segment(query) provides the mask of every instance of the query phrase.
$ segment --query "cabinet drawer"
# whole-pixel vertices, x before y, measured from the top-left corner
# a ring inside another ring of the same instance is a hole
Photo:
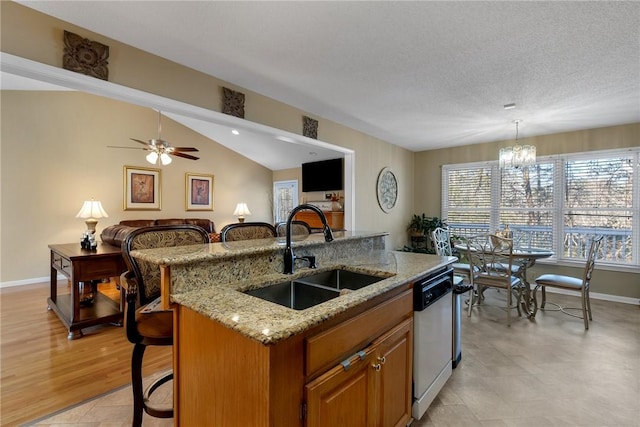
[[[305,343],[306,353],[305,376],[311,376],[334,365],[369,343],[403,319],[412,315],[413,305],[412,290],[410,289],[337,326],[307,339]]]
[[[78,267],[77,274],[78,272],[78,280],[92,280],[117,276],[124,271],[121,266],[120,259],[114,258],[104,258],[106,259],[95,260],[90,263],[81,263]]]
[[[68,259],[56,253],[52,253],[52,266],[66,276],[69,277],[71,276],[71,261]]]

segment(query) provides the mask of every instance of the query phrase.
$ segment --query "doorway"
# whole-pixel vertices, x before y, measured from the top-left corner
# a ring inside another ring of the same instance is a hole
[[[274,222],[275,224],[286,221],[291,210],[298,205],[298,180],[288,180],[286,181],[278,181],[274,182]]]

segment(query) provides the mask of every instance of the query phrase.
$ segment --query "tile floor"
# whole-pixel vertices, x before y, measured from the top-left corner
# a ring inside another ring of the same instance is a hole
[[[582,320],[557,312],[539,311],[534,321],[516,317],[508,328],[504,311],[493,306],[475,307],[471,317],[463,316],[463,356],[461,363],[422,419],[413,422],[412,427],[452,426],[515,427],[574,426],[602,427],[607,426],[640,427],[640,306],[592,300],[594,320],[589,330],[585,332]],[[69,426],[105,427],[128,426],[131,421],[131,389],[127,387],[29,425],[54,427]],[[145,415],[143,426],[173,426],[172,419],[155,419]],[[553,294],[548,298],[577,306],[579,300],[575,297]],[[502,296],[487,290],[486,304],[496,303]],[[163,399],[170,401],[169,389]]]

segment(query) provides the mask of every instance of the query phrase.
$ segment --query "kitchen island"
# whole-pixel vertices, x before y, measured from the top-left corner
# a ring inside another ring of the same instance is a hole
[[[366,421],[366,425],[403,425],[410,419],[413,301],[411,288],[414,281],[435,270],[453,262],[456,258],[390,251],[384,249],[384,233],[338,232],[333,242],[325,243],[319,235],[312,235],[293,243],[297,257],[312,255],[316,257],[319,269],[302,268],[302,261],[293,275],[282,275],[284,239],[267,239],[140,251],[132,253],[134,257],[159,265],[162,273],[163,306],[175,308],[174,373],[175,425],[276,426],[323,425],[348,415],[354,422]],[[378,282],[302,310],[294,310],[242,292],[304,277],[336,267],[380,277]]]

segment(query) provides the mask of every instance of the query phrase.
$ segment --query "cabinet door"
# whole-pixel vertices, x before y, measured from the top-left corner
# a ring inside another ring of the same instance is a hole
[[[376,396],[377,425],[385,427],[405,426],[411,417],[412,352],[413,332],[413,324],[412,319],[407,319],[394,328],[372,344],[376,348],[374,364],[380,364],[380,370],[376,373],[379,377],[379,385]]]
[[[307,403],[307,427],[326,427],[330,426],[351,427],[372,427],[377,425],[375,418],[375,409],[371,406],[376,403],[373,394],[376,388],[373,382],[377,380],[375,370],[372,365],[374,358],[371,346],[365,352],[365,356],[362,360],[357,356],[349,358],[350,365],[347,370],[341,365],[336,366],[326,373],[305,386],[305,399]]]
[[[411,418],[412,346],[413,322],[410,318],[403,321],[384,334],[363,351],[364,357],[354,356],[349,359],[350,365],[348,370],[339,365],[305,386],[305,399],[307,403],[307,427],[325,427],[329,426],[352,427],[404,427]]]

